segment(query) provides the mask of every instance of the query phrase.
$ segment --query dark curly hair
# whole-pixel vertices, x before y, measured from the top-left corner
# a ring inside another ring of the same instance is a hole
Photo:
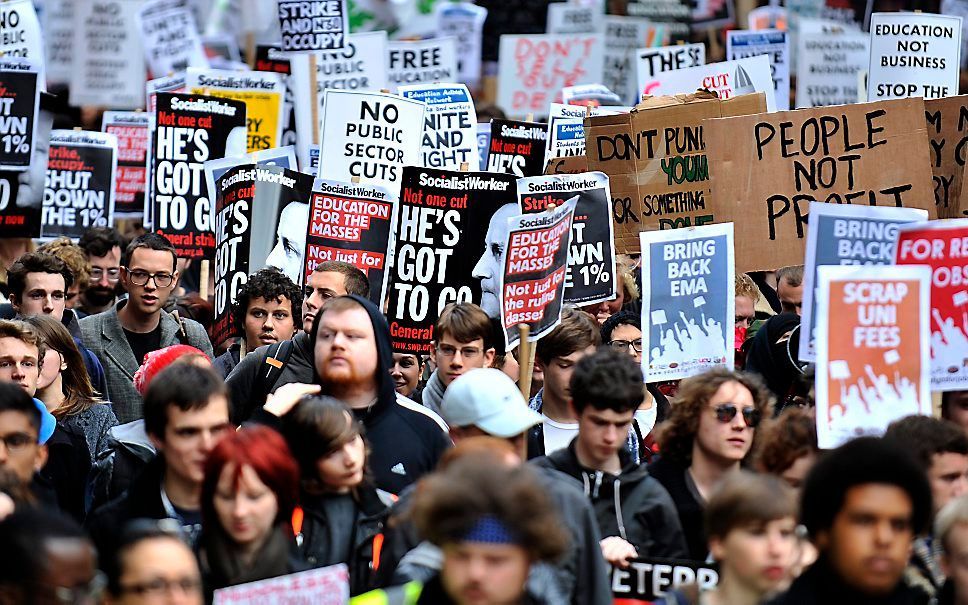
[[[612,315],[602,324],[601,331],[602,344],[608,344],[612,339],[612,334],[616,328],[622,325],[630,325],[642,331],[641,318],[639,313],[625,310]]]
[[[694,439],[699,429],[700,418],[708,403],[722,385],[735,381],[748,389],[753,396],[755,409],[760,412],[761,418],[769,417],[773,403],[771,394],[757,375],[741,372],[734,372],[721,368],[717,368],[696,376],[683,380],[676,397],[670,416],[661,429],[657,439],[663,456],[685,467],[690,466]],[[754,440],[750,452],[755,451],[757,443],[757,431],[754,431]]]
[[[808,409],[792,407],[787,407],[777,418],[767,421],[758,431],[758,442],[754,457],[754,467],[759,472],[775,475],[779,475],[791,467],[799,458],[819,451],[813,408]]]
[[[107,227],[95,227],[87,230],[83,233],[79,241],[79,245],[88,256],[101,257],[106,256],[116,246],[123,251],[125,245],[120,235],[115,229]]]
[[[602,347],[590,355],[586,355],[577,363],[570,381],[570,388],[574,409],[579,416],[589,406],[599,410],[609,410],[619,413],[634,411],[644,401],[645,389],[641,368],[631,356],[624,352]]]
[[[287,276],[274,268],[265,268],[249,276],[248,280],[238,291],[232,312],[236,328],[243,333],[245,319],[251,299],[262,298],[268,301],[281,302],[281,298],[285,297],[291,302],[294,325],[298,327],[302,325],[302,303],[303,297],[301,289]]]
[[[12,299],[19,303],[21,302],[26,284],[26,278],[29,273],[38,273],[59,274],[64,277],[65,285],[65,292],[74,282],[74,275],[67,263],[53,254],[41,252],[28,252],[15,261],[8,271],[7,280]]]

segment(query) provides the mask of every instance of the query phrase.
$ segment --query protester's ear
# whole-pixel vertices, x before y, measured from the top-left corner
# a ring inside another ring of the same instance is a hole
[[[484,354],[484,360],[485,362],[483,367],[489,368],[492,367],[496,353],[495,348],[492,347],[486,350]]]
[[[39,472],[45,466],[48,459],[48,449],[46,445],[38,446],[36,455],[34,463],[34,468],[35,472]]]
[[[19,314],[21,310],[22,301],[19,295],[11,293],[10,298],[10,302],[12,307],[17,314]]]
[[[720,538],[716,537],[711,537],[709,540],[709,548],[710,554],[714,560],[718,562],[724,560],[725,548]]]
[[[544,364],[541,359],[536,356],[535,355],[533,369],[536,370],[543,372],[545,368]]]
[[[158,437],[152,433],[148,433],[148,437],[151,443],[155,448],[158,453],[164,453],[164,442]]]

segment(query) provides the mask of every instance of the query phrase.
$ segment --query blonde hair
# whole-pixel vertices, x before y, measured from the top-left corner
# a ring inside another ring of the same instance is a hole
[[[749,276],[743,273],[736,273],[734,282],[735,284],[735,296],[743,296],[748,298],[752,301],[754,305],[758,303],[760,299],[760,292],[757,286]]]

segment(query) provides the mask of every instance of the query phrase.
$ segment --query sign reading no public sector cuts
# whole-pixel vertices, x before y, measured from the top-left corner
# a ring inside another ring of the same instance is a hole
[[[45,240],[63,236],[79,239],[89,228],[111,226],[113,221],[114,190],[113,186],[117,159],[117,140],[114,135],[97,132],[55,130],[51,132],[47,173],[44,192],[42,225],[40,237]]]

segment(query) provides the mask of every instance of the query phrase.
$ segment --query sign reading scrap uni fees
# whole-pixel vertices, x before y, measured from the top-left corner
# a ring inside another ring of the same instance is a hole
[[[706,120],[703,124],[712,183],[712,201],[718,212],[717,221],[730,221],[736,224],[736,258],[738,271],[767,270],[803,263],[809,201],[921,208],[929,211],[929,217],[937,217],[934,200],[923,101],[917,98],[833,107],[821,107],[788,112]]]

